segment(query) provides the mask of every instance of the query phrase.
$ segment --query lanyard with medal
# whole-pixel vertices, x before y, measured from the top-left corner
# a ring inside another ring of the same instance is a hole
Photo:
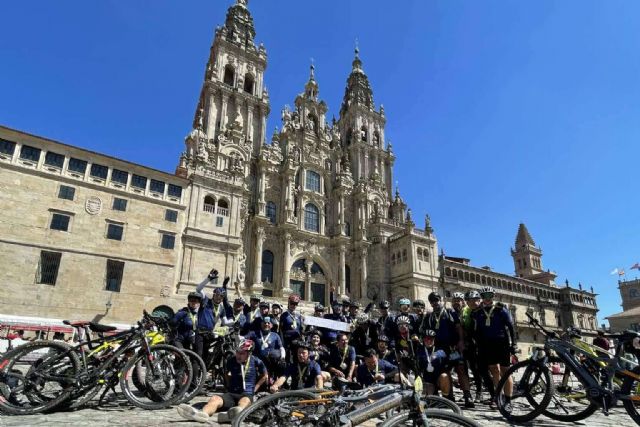
[[[495,305],[492,305],[492,306],[489,312],[487,312],[484,308],[483,310],[486,316],[485,326],[488,327],[490,327],[491,319],[491,317],[495,308]]]
[[[374,381],[378,381],[376,379],[376,377],[379,373],[379,363],[376,363],[375,372],[369,371],[370,374],[374,380]]]
[[[430,355],[427,347],[425,347],[425,352],[427,356],[427,372],[431,373],[432,372],[434,371],[434,368],[432,364],[432,358],[435,351],[435,349],[431,351],[431,353]]]
[[[347,364],[345,362],[348,350],[348,345],[346,345],[344,350],[343,353],[340,366],[341,369],[344,370],[347,368]]]
[[[267,349],[269,346],[269,339],[271,332],[268,332],[266,336],[261,332],[262,344],[262,349]]]
[[[245,365],[243,367],[241,364],[241,372],[243,387],[243,392],[246,392],[246,386],[245,377],[247,372],[248,372],[250,360],[251,360],[251,356],[249,356]]]
[[[192,330],[195,332],[197,328],[197,315],[190,312],[188,312],[189,315],[191,319],[192,323]]]
[[[292,323],[291,325],[292,329],[297,329],[297,320],[294,313],[292,312],[290,312],[291,317],[292,319]]]
[[[298,382],[298,388],[300,389],[304,387],[304,385],[303,378],[308,368],[308,366],[305,366],[304,370],[301,371],[300,368],[300,364],[298,364],[298,375],[299,373]]]
[[[435,324],[435,330],[437,331],[439,328],[441,318],[445,309],[441,309],[439,314],[437,317]],[[435,317],[435,313],[431,315]]]

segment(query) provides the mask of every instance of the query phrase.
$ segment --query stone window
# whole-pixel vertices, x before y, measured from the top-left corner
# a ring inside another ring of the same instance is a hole
[[[107,232],[106,239],[121,241],[123,238],[124,225],[113,223],[107,223]]]
[[[351,226],[349,222],[345,222],[344,227],[345,235],[347,236],[351,236]]]
[[[116,169],[112,169],[111,181],[114,182],[126,185],[128,180],[128,172]]]
[[[273,201],[268,201],[266,205],[266,215],[269,219],[272,224],[275,224],[277,219],[276,214],[277,216],[276,205]]]
[[[93,177],[101,178],[102,179],[106,179],[107,177],[108,171],[108,167],[102,165],[96,164],[92,164],[90,170],[90,175]]]
[[[62,185],[59,187],[58,198],[72,201],[74,200],[75,192],[75,188],[70,186]]]
[[[118,198],[114,198],[113,201],[112,209],[114,210],[121,211],[126,211],[128,201],[125,199]]]
[[[315,232],[320,232],[319,212],[318,208],[314,205],[312,203],[308,203],[304,209],[304,224],[305,230]]]
[[[391,264],[392,266],[396,264],[396,258],[395,254],[392,253],[391,256]]]
[[[351,292],[351,278],[350,267],[347,265],[345,265],[345,289],[348,294],[352,293]]]
[[[65,232],[69,230],[70,216],[68,215],[57,213],[53,213],[51,218],[50,229],[54,230],[65,231]]]
[[[226,200],[222,199],[218,199],[217,209],[217,213],[220,215],[225,216],[229,216],[229,204]]]
[[[407,251],[408,250],[404,249],[402,251],[402,261],[405,262],[407,261]]]
[[[175,235],[170,233],[162,233],[161,243],[160,248],[173,250],[175,245]]]
[[[69,171],[76,172],[82,174],[84,174],[86,170],[87,166],[87,161],[75,158],[70,158],[68,168]]]
[[[419,248],[417,250],[417,259],[420,261],[424,260],[423,259],[422,250],[423,249]]]
[[[120,292],[122,282],[123,274],[125,263],[121,261],[114,260],[108,259],[106,265],[106,290],[113,292]]]
[[[40,259],[38,267],[37,283],[51,285],[55,285],[56,283],[62,254],[59,252],[41,251],[40,255]]]
[[[0,139],[0,153],[5,154],[11,156],[13,155],[15,151],[16,143],[14,142]]]
[[[146,187],[147,182],[147,178],[139,175],[133,174],[131,184],[132,187],[135,187],[141,189],[145,189]]]
[[[216,203],[214,197],[209,195],[204,198],[203,210],[210,213],[215,213],[215,207]]]
[[[165,187],[165,183],[161,181],[151,179],[150,184],[150,191],[155,193],[164,194]]]
[[[218,216],[216,218],[216,227],[222,227],[224,222],[224,217]]]
[[[234,86],[235,78],[235,70],[233,66],[229,64],[228,63],[225,67],[224,74],[223,83],[233,87]]]
[[[63,155],[50,151],[46,153],[45,157],[45,161],[44,163],[45,165],[59,168],[62,168],[64,163],[64,155]]]
[[[640,297],[640,292],[636,288],[630,290],[629,295],[632,298],[636,298]]]
[[[274,257],[273,253],[269,250],[264,250],[262,254],[261,282],[268,282],[273,283]]]
[[[360,130],[360,135],[362,143],[363,142],[367,142],[368,138],[368,132],[366,127],[364,126],[362,126]]]
[[[32,147],[27,145],[23,145],[21,149],[20,156],[21,159],[25,160],[29,160],[34,162],[38,162],[40,157],[41,151],[39,148]]]
[[[171,184],[169,184],[168,189],[168,195],[172,197],[175,197],[180,198],[181,196],[182,191],[182,187],[177,185]]]
[[[318,194],[321,190],[320,181],[320,176],[317,172],[309,170],[307,170],[306,173],[306,180],[305,187],[306,189],[311,191],[318,192]]]
[[[177,222],[178,212],[175,210],[170,209],[166,209],[165,212],[165,220],[171,222]]]
[[[254,94],[254,79],[252,75],[248,73],[246,73],[244,79],[244,92],[245,92],[252,95]]]

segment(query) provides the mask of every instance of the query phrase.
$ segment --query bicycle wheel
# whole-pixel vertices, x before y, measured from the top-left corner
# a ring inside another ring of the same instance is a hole
[[[553,394],[553,385],[550,373],[546,366],[537,363],[531,360],[526,360],[512,365],[502,377],[499,382],[496,389],[496,403],[501,414],[508,420],[514,422],[527,422],[539,416],[547,407]],[[505,393],[505,386],[512,386],[510,399]]]
[[[433,395],[429,395],[421,398],[421,402],[425,404],[425,409],[442,410],[449,410],[456,414],[462,414],[461,408],[454,402],[448,399],[438,396]]]
[[[152,410],[165,408],[178,402],[183,398],[189,387],[193,373],[189,357],[179,349],[170,345],[160,344],[150,348],[149,355],[144,351],[139,352],[128,360],[120,373],[120,386],[127,400],[136,407]]]
[[[450,427],[454,426],[473,427],[481,427],[480,424],[470,419],[458,414],[445,410],[427,409],[425,413],[427,417],[429,427]],[[417,414],[413,414],[409,411],[405,411],[385,421],[378,426],[381,427],[412,426],[422,426],[422,421]]]
[[[5,354],[0,360],[0,410],[8,414],[17,415],[25,415],[48,411],[58,406],[70,397],[74,389],[73,385],[81,368],[79,359],[73,348],[65,343],[44,341],[36,341],[21,346]]]
[[[232,427],[257,426],[280,426],[285,425],[292,418],[291,411],[287,409],[294,407],[287,407],[287,403],[294,403],[303,399],[314,399],[318,396],[315,393],[306,391],[284,391],[263,398],[253,403],[240,413],[232,422]]]
[[[621,394],[637,398],[640,394],[640,381],[637,379],[626,375],[621,390]],[[623,400],[623,404],[626,411],[636,424],[640,426],[640,415],[639,411],[640,407],[640,401],[636,400]],[[636,375],[640,375],[640,367],[635,367],[632,372]]]
[[[196,353],[190,350],[183,349],[183,351],[189,358],[193,368],[193,376],[187,391],[180,403],[184,403],[188,402],[200,394],[205,385],[207,373],[205,364],[201,357]]]
[[[552,373],[553,389],[554,390],[549,404],[543,412],[544,415],[552,419],[565,422],[575,422],[586,418],[590,416],[598,409],[597,405],[589,401],[586,390],[581,382],[569,367],[565,365],[557,375]],[[547,363],[547,368],[553,364],[563,364],[562,360],[556,356],[550,356]]]

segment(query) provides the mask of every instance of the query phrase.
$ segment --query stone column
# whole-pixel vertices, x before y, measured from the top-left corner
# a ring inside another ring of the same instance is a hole
[[[220,128],[222,132],[225,128],[227,123],[227,115],[228,99],[228,95],[227,95],[223,93],[222,98],[222,106],[221,111]]]
[[[247,107],[247,124],[246,135],[247,139],[253,141],[254,137],[253,132],[253,119],[254,111],[253,106],[249,103]]]
[[[206,132],[209,138],[214,138],[217,134],[216,124],[217,114],[217,110],[215,100],[215,95],[212,91],[209,95],[208,115],[207,120],[207,127]]]
[[[345,224],[344,213],[345,209],[344,202],[344,195],[345,194],[341,193],[340,194],[338,202],[338,220],[340,233],[338,234],[345,234]]]
[[[311,268],[313,264],[313,260],[309,258],[308,257],[305,261],[306,272],[305,277],[305,300],[310,301],[311,301],[311,286],[310,288],[311,280]]]
[[[361,257],[361,284],[360,299],[368,299],[367,290],[367,248],[362,248],[360,253]]]
[[[261,145],[265,142],[266,122],[267,118],[266,117],[266,112],[264,111],[260,111],[261,118],[261,122],[260,137],[259,144]],[[256,146],[255,143],[254,146]]]
[[[339,247],[339,260],[340,264],[339,269],[339,282],[338,295],[335,297],[342,296],[342,297],[346,296],[346,270],[345,266],[346,262],[346,256],[345,252],[346,250],[344,244]]]
[[[254,270],[254,285],[253,283],[254,292],[261,292],[262,288],[261,277],[261,268],[262,258],[263,244],[266,236],[263,228],[259,226],[256,230],[256,248]]]
[[[265,209],[266,205],[265,196],[265,183],[266,179],[265,175],[264,166],[260,166],[259,183],[258,187],[259,193],[259,198],[258,209],[259,215],[265,215]]]
[[[290,233],[286,233],[283,235],[284,249],[283,248],[284,253],[282,258],[284,263],[283,268],[282,284],[281,285],[282,297],[288,297],[292,293],[292,289],[290,287],[290,272],[291,264],[290,257],[291,241],[291,237]]]

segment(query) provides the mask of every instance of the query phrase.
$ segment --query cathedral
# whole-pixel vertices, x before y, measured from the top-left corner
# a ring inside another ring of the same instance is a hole
[[[0,125],[0,201],[5,208],[0,227],[0,256],[4,261],[0,291],[0,326],[18,315],[44,324],[66,318],[83,318],[127,324],[138,319],[142,310],[163,304],[178,308],[212,267],[232,279],[231,297],[258,294],[276,301],[296,292],[303,298],[303,307],[316,303],[328,304],[330,292],[365,303],[387,299],[395,305],[400,297],[425,300],[434,289],[448,297],[454,292],[493,286],[514,317],[527,352],[540,337],[528,325],[522,312],[533,313],[543,324],[560,329],[573,324],[595,334],[597,307],[593,290],[555,285],[556,274],[542,267],[542,251],[521,223],[512,253],[515,275],[493,272],[490,267],[474,267],[468,259],[441,254],[428,214],[418,225],[397,189],[393,187],[394,151],[385,134],[385,108],[374,103],[373,91],[356,48],[337,121],[326,117],[328,109],[311,65],[308,80],[290,107],[281,109],[281,126],[269,136],[265,127],[271,108],[264,78],[268,60],[264,45],[256,45],[254,24],[246,0],[237,0],[228,10],[224,25],[216,28],[193,121],[175,172],[167,173]]]

